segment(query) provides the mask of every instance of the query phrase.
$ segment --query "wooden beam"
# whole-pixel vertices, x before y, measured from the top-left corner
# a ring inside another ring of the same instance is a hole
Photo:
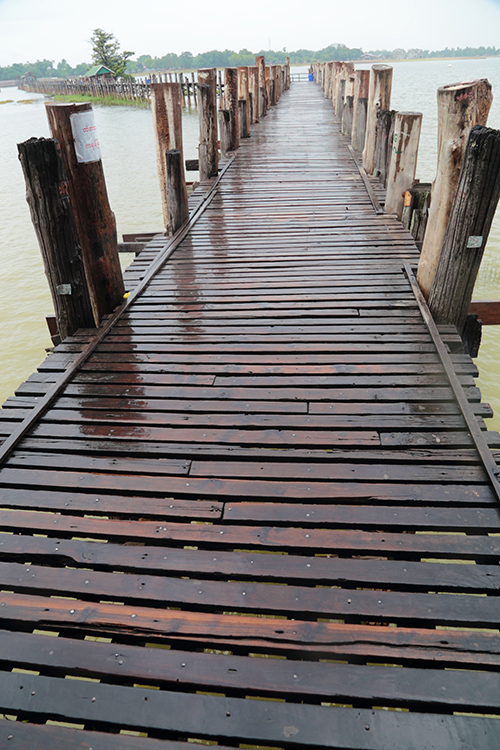
[[[468,313],[473,314],[477,314],[484,325],[500,325],[500,300],[473,300],[470,305]]]

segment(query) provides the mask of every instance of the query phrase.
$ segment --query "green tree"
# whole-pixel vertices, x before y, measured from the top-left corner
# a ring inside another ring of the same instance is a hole
[[[120,44],[113,34],[106,32],[99,28],[93,31],[90,41],[92,45],[92,60],[95,65],[104,65],[113,71],[115,77],[126,76],[126,70],[127,60],[135,53],[131,51],[120,51]]]

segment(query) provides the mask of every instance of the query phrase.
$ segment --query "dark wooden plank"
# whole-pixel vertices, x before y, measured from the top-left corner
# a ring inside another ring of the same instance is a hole
[[[243,645],[245,650],[266,649],[267,653],[278,653],[283,650],[347,655],[394,663],[399,661],[440,662],[451,664],[488,665],[498,667],[500,663],[500,640],[497,633],[480,630],[403,627],[389,627],[378,624],[363,624],[248,617],[231,614],[216,614],[132,605],[72,600],[3,592],[0,610],[0,622],[19,625],[23,623],[39,629],[68,628],[76,633],[89,631],[104,636],[117,632],[123,639],[132,635],[137,638],[159,639],[189,645],[201,642],[204,648],[227,650]]]
[[[194,497],[195,501],[204,497],[251,498],[268,498],[304,501],[306,494],[308,500],[322,500],[329,503],[333,497],[340,497],[344,500],[356,498],[368,500],[419,502],[484,504],[492,501],[493,495],[488,485],[438,484],[421,485],[408,483],[368,482],[311,482],[291,481],[286,483],[271,480],[180,477],[171,476],[168,480],[168,493],[172,496]],[[0,473],[0,486],[25,488],[30,487],[42,489],[48,486],[54,489],[66,488],[70,490],[124,494],[165,496],[165,482],[161,477],[86,473],[58,470],[24,470],[5,467]]]
[[[416,507],[353,505],[308,505],[266,502],[229,502],[224,509],[224,519],[230,522],[250,522],[289,525],[304,524],[326,524],[334,527],[349,528],[359,527],[366,528],[402,528],[415,530],[434,530],[465,531],[472,533],[487,529],[494,531],[500,528],[500,512],[494,508],[452,507]]]
[[[350,709],[219,697],[87,683],[33,675],[10,674],[5,676],[0,693],[0,705],[12,712],[26,712],[32,715],[65,716],[75,720],[141,729],[150,728],[183,734],[193,734],[206,737],[222,737],[263,742],[285,742],[295,746],[314,745],[324,747],[372,750],[409,750],[415,748],[414,738],[418,737],[432,747],[442,750],[456,750],[456,739],[482,750],[497,750],[497,722],[493,719],[388,712],[356,709],[356,724],[350,723]]]
[[[122,734],[117,734],[83,730],[66,727],[20,722],[15,722],[0,719],[0,742],[5,743],[4,747],[13,750],[45,750],[49,747],[53,750],[95,750],[191,750],[191,746],[187,743]],[[216,750],[228,750],[228,748],[218,745],[211,745]]]
[[[306,699],[310,696],[318,696],[329,701],[346,702],[353,699],[386,702],[392,705],[454,706],[463,709],[490,710],[499,706],[499,674],[464,672],[461,676],[468,686],[464,692],[456,678],[456,673],[444,670],[373,667],[288,660],[272,660],[179,651],[80,641],[72,639],[4,632],[0,632],[1,650],[6,664],[28,668],[56,669],[61,673],[98,678],[105,675],[121,682],[124,676],[155,685],[175,686],[183,690],[195,686],[237,694],[241,691],[279,696],[294,694]]]
[[[221,517],[223,506],[221,502],[213,501],[181,499],[169,497],[148,497],[146,504],[144,496],[134,494],[124,495],[104,492],[94,493],[81,493],[70,487],[68,492],[42,488],[12,488],[0,487],[0,504],[6,508],[19,508],[35,510],[50,510],[65,513],[73,512],[90,513],[94,515],[111,514],[115,516],[126,515],[124,516],[157,517],[163,520],[170,518],[185,519],[216,519]]]

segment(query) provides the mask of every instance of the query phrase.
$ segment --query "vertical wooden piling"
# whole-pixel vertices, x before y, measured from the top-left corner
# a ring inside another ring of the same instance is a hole
[[[197,106],[197,83],[196,83],[194,71],[192,71],[191,74],[192,88],[195,107]]]
[[[239,146],[239,116],[238,93],[238,68],[225,68],[224,85],[224,109],[230,112],[232,122],[229,147],[229,150],[236,150]]]
[[[422,120],[422,114],[413,112],[396,112],[394,124],[394,131],[390,148],[390,159],[387,180],[387,189],[384,209],[386,213],[394,213],[401,221],[404,203],[404,195],[413,185],[415,176]]]
[[[160,183],[164,221],[166,230],[172,235],[173,230],[169,223],[168,193],[165,155],[167,151],[179,150],[181,154],[181,166],[179,173],[182,184],[180,189],[185,194],[185,198],[187,202],[187,194],[184,171],[182,136],[182,97],[181,84],[177,83],[151,84],[151,105],[152,109],[158,172]]]
[[[232,137],[232,129],[234,125],[234,121],[229,110],[220,109],[219,112],[219,122],[220,144],[220,148],[221,156],[224,158],[231,149]]]
[[[267,115],[267,97],[265,56],[256,56],[256,65],[258,69],[259,102],[258,111],[258,115],[259,119]]]
[[[291,79],[290,68],[290,58],[288,55],[286,58],[285,83],[285,90],[289,90],[290,86]]]
[[[248,68],[249,72],[249,100],[250,104],[249,108],[250,112],[250,119],[252,124],[259,122],[259,87],[258,66],[252,66]]]
[[[373,174],[375,153],[376,137],[377,113],[380,110],[389,110],[390,106],[392,82],[393,67],[383,64],[372,65],[370,80],[367,114],[366,134],[363,152],[363,166],[368,174]]]
[[[343,110],[341,124],[341,132],[346,135],[351,139],[352,133],[353,116],[354,96],[354,73],[350,73],[346,80],[346,84]]]
[[[200,69],[197,73],[199,85],[199,122],[200,126],[199,147],[199,162],[200,180],[205,180],[218,174],[218,168],[217,99],[216,95],[217,71],[214,67],[210,69]]]
[[[454,198],[441,254],[428,299],[430,308],[436,323],[452,323],[462,335],[476,279],[500,195],[500,131],[476,125],[470,132],[457,188]]]
[[[178,149],[174,149],[166,152],[165,156],[166,170],[166,188],[169,233],[174,234],[183,224],[189,218],[189,212],[187,195],[184,177],[184,166],[182,152]]]
[[[389,168],[391,149],[390,144],[391,144],[394,131],[395,111],[378,110],[377,116],[374,161],[373,170],[373,174],[378,177],[385,187]]]
[[[68,183],[68,189],[75,218],[95,324],[99,325],[103,316],[108,314],[123,301],[124,285],[118,254],[115,216],[110,208],[91,103],[71,104],[47,103],[46,109],[51,135],[59,141]]]
[[[433,184],[431,202],[427,227],[418,268],[417,279],[425,297],[428,297],[439,261],[452,204],[459,178],[465,148],[470,131],[476,124],[485,126],[492,100],[491,86],[485,78],[472,82],[443,86],[438,89],[438,154],[437,173]]]
[[[369,88],[370,70],[356,70],[355,72],[353,110],[353,118],[351,140],[352,147],[358,151],[362,151],[365,141],[367,112]]]
[[[59,143],[56,139],[33,138],[17,146],[26,184],[26,197],[40,248],[54,306],[59,336],[63,340],[80,328],[91,328],[95,325],[80,245]]]
[[[270,66],[266,65],[264,73],[265,75],[266,102],[266,106],[267,110],[269,110],[271,106],[270,91]]]
[[[250,103],[249,74],[249,70],[248,66],[240,66],[237,70],[238,94],[238,101],[245,101],[244,107],[240,107],[240,137],[249,137],[250,133]]]

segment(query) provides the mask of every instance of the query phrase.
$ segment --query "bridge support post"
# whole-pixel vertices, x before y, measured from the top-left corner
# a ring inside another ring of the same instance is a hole
[[[169,224],[168,192],[167,183],[167,164],[165,156],[167,151],[179,150],[182,158],[183,151],[182,144],[182,92],[180,83],[152,83],[151,88],[151,106],[152,110],[158,173],[159,177],[164,221],[165,227],[169,233],[173,233],[172,228]],[[183,158],[179,174],[181,181],[180,189],[184,192],[183,203],[187,201],[187,194],[184,171]]]
[[[259,119],[267,114],[267,100],[266,77],[265,56],[256,56],[256,65],[258,69],[258,80],[259,94],[258,113]]]
[[[472,82],[443,86],[438,89],[438,154],[437,173],[433,184],[431,202],[427,227],[418,268],[417,279],[425,297],[428,298],[439,261],[453,201],[458,182],[468,135],[475,124],[485,126],[492,101],[491,85],[485,78]]]
[[[217,143],[218,137],[217,126],[216,69],[198,69],[199,115],[199,124],[200,128],[199,161],[200,180],[205,180],[218,174],[218,148]]]
[[[436,323],[450,323],[455,325],[462,336],[464,330],[474,286],[500,195],[500,131],[476,125],[470,132],[457,188],[454,198],[442,250],[429,294],[429,306]]]
[[[17,146],[27,188],[26,197],[40,248],[54,306],[59,336],[63,340],[80,328],[94,328],[94,319],[78,235],[59,143],[54,139],[39,139],[33,138]]]
[[[390,110],[390,105],[393,69],[393,67],[383,64],[372,65],[367,112],[367,118],[365,142],[363,152],[363,166],[368,174],[373,174],[374,168],[376,137],[377,113],[380,110]]]
[[[245,138],[250,136],[250,127],[249,84],[249,68],[246,66],[242,66],[237,68],[238,86],[238,99],[240,103],[240,137]],[[241,105],[242,101],[244,101],[245,105]]]
[[[259,122],[259,87],[258,70],[257,66],[251,66],[248,68],[249,74],[249,102],[250,122],[253,124]]]
[[[224,109],[230,112],[232,123],[230,133],[229,150],[236,150],[239,146],[239,116],[238,93],[238,68],[225,68],[224,87]]]
[[[355,72],[354,88],[353,111],[353,119],[351,137],[351,141],[352,147],[360,152],[363,148],[365,140],[367,112],[369,88],[370,70],[359,70]]]
[[[390,146],[390,159],[387,180],[387,189],[384,209],[386,213],[394,213],[401,221],[404,202],[404,193],[412,188],[415,178],[422,119],[422,114],[410,112],[396,112],[393,137]]]
[[[172,236],[189,217],[189,212],[186,188],[184,177],[184,167],[182,153],[179,149],[174,149],[166,152],[165,158],[166,166],[166,187],[168,218],[168,226],[169,232]]]
[[[91,103],[73,104],[50,104],[45,105],[52,137],[59,141],[68,182],[67,186],[74,212],[95,324],[99,325],[104,315],[111,313],[123,300],[124,286],[118,253],[115,217],[109,203]]]

